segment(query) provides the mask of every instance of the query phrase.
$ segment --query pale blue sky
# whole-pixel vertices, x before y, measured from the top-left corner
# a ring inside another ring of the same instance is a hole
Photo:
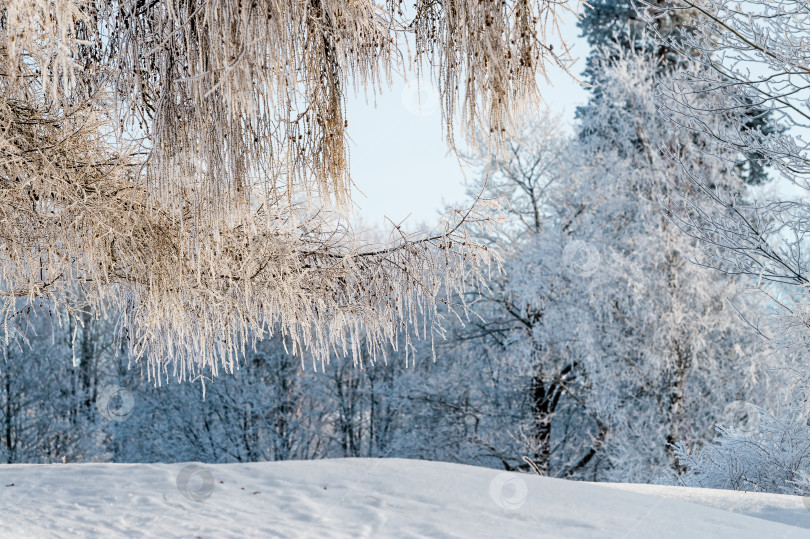
[[[377,97],[376,104],[367,104],[363,98],[350,101],[348,108],[349,134],[352,138],[351,151],[351,172],[356,185],[363,193],[355,192],[354,199],[359,208],[357,215],[370,225],[382,223],[385,216],[398,222],[410,215],[407,222],[412,225],[435,222],[439,210],[447,203],[464,202],[463,174],[456,157],[448,152],[442,134],[441,118],[429,91],[422,91],[422,109],[420,114],[412,87],[406,87],[404,80],[397,80],[391,90]],[[542,85],[543,96],[550,111],[539,114],[562,114],[565,123],[572,124],[575,107],[586,100],[587,91],[560,70],[550,72],[553,86]],[[570,15],[564,19],[563,34],[567,43],[573,46],[573,56],[580,58],[573,71],[577,76],[581,73],[588,50],[586,42],[578,38],[575,16]]]

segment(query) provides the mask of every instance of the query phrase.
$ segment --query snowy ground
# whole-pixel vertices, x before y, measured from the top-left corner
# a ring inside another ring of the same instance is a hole
[[[0,537],[113,537],[117,536],[152,537],[545,537],[767,538],[810,537],[810,507],[801,497],[642,485],[580,483],[451,464],[403,460],[343,459],[339,460],[222,465],[154,464],[16,465],[0,467]]]

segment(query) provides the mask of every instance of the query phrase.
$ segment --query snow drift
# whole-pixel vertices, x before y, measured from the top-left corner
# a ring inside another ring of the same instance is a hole
[[[768,538],[810,537],[810,512],[802,497],[647,485],[582,483],[454,464],[394,459],[339,459],[335,460],[234,464],[131,464],[11,465],[0,467],[0,537],[107,537],[124,535],[138,537],[515,537],[660,537]]]

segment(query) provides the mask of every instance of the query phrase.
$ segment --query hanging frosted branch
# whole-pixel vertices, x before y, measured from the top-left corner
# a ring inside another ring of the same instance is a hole
[[[470,239],[470,227],[488,226],[487,201],[464,212],[451,212],[433,235],[415,236],[401,233],[380,248],[360,244],[339,216],[289,203],[284,197],[256,210],[253,222],[211,231],[206,238],[175,225],[183,217],[169,208],[155,209],[135,183],[140,167],[93,138],[110,127],[108,118],[87,107],[66,117],[44,119],[12,98],[9,87],[0,98],[0,111],[5,122],[0,128],[0,251],[4,262],[0,279],[6,317],[16,314],[18,297],[45,298],[75,314],[89,306],[103,310],[106,301],[123,313],[120,328],[135,356],[147,355],[154,369],[169,369],[183,379],[207,369],[216,374],[222,365],[229,371],[250,340],[271,331],[283,332],[293,353],[307,352],[324,363],[331,352],[358,354],[354,346],[366,335],[373,356],[384,342],[398,343],[400,331],[407,346],[411,333],[440,331],[436,299],[462,292],[469,272],[476,272],[493,260],[491,251]]]
[[[257,200],[267,203],[283,194],[293,199],[297,193],[331,200],[340,208],[349,208],[350,190],[346,100],[349,91],[377,94],[390,83],[392,71],[403,72],[413,60],[421,71],[426,68],[438,81],[448,142],[452,145],[458,117],[464,133],[472,134],[477,127],[499,140],[516,131],[518,119],[539,106],[538,76],[545,76],[548,63],[567,70],[573,62],[559,35],[559,15],[575,9],[563,0],[418,1],[411,10],[398,1],[300,0],[264,0],[257,2],[213,0],[103,1],[83,0],[29,3],[25,0],[6,1],[11,60],[23,49],[48,80],[53,96],[74,97],[69,82],[91,70],[106,69],[113,78],[128,130],[146,134],[148,192],[162,205],[183,206],[188,200],[193,221],[184,225],[216,228],[247,216]],[[411,40],[415,43],[415,59],[403,52]],[[17,31],[17,23],[24,18],[31,27]]]
[[[379,91],[405,62],[399,34],[411,25],[424,45],[424,18],[399,12],[393,3],[334,1],[197,2],[165,1],[109,3],[86,0],[40,2],[8,1],[0,3],[0,286],[4,321],[18,314],[21,299],[54,305],[54,315],[78,316],[89,308],[117,315],[120,332],[135,356],[148,358],[152,374],[162,370],[184,378],[231,369],[247,345],[270,332],[282,332],[290,351],[325,363],[331,353],[357,355],[356,344],[364,336],[373,357],[385,342],[410,346],[411,336],[442,332],[437,302],[472,284],[497,256],[471,238],[470,231],[491,222],[491,203],[481,199],[473,208],[451,212],[432,234],[409,235],[399,230],[384,246],[364,245],[348,224],[349,189],[345,102],[349,89]],[[507,3],[467,6],[447,3],[441,18],[459,17],[459,8],[470,12],[465,24],[475,24],[500,51],[518,50],[512,31],[488,27],[485,11],[505,21],[519,16],[539,30],[560,7],[553,2]],[[534,80],[512,84],[497,108],[511,119],[537,89]],[[431,57],[442,65],[466,55],[468,45],[439,34]],[[523,51],[535,50],[530,69],[541,70],[543,60],[564,61],[565,53],[540,52],[542,32],[524,36]],[[497,84],[495,77],[464,97],[486,103],[499,99],[481,89]],[[494,68],[489,60],[464,60],[465,69]]]

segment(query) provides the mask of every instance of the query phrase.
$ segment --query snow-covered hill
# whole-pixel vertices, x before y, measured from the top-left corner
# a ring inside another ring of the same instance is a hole
[[[0,465],[0,537],[268,537],[557,537],[756,538],[810,537],[810,511],[801,497],[655,486],[572,482],[453,464],[393,459],[343,459],[337,460],[218,465],[160,464]]]

